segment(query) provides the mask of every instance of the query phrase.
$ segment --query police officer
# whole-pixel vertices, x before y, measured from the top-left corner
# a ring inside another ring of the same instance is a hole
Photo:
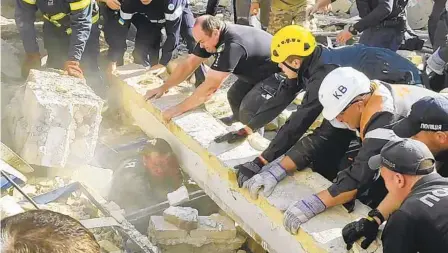
[[[40,59],[39,48],[36,39],[36,31],[34,25],[36,18],[36,12],[38,9],[42,12],[44,20],[44,45],[48,53],[47,67],[61,69],[65,70],[69,75],[81,78],[85,78],[83,72],[86,72],[87,82],[96,91],[100,90],[101,79],[98,66],[99,44],[99,35],[100,33],[97,22],[99,17],[98,7],[95,1],[87,0],[16,0],[15,17],[16,23],[20,33],[26,54],[26,59],[22,67],[22,75],[26,77],[30,69],[40,67]]]
[[[158,46],[160,42],[161,35],[160,30],[161,27],[156,25],[150,26],[154,28],[147,32],[151,39],[152,37],[150,57],[156,57],[156,60],[149,60],[153,63],[150,69],[151,72],[159,72],[163,71],[168,63],[171,59],[174,51],[179,46],[181,34],[186,41],[189,52],[192,52],[195,44],[192,33],[192,29],[194,22],[194,18],[192,13],[186,0],[129,0],[129,2],[123,3],[121,7],[120,16],[116,25],[117,29],[110,41],[113,48],[112,52],[123,50],[126,46],[126,35],[129,28],[129,22],[135,12],[147,14],[146,15],[152,23],[160,24],[165,21],[164,25],[167,37],[165,42],[162,47],[162,55],[158,60]],[[196,69],[195,74],[197,87],[205,78],[205,70],[203,65],[201,64],[200,68]],[[116,59],[112,59],[111,70],[114,70],[113,64]],[[115,54],[122,55],[122,52]]]
[[[246,116],[239,120],[245,125],[246,132],[242,130],[231,133],[224,138],[219,137],[217,142],[226,141],[234,142],[247,137],[248,133],[259,129],[270,122],[290,104],[295,98],[297,93],[303,89],[310,90],[312,86],[318,87],[320,82],[305,84],[305,78],[312,81],[314,74],[310,74],[301,81],[301,75],[308,74],[304,69],[318,69],[322,66],[326,65],[349,66],[359,70],[366,74],[371,79],[376,79],[392,83],[422,84],[419,70],[413,63],[388,49],[371,47],[360,44],[335,48],[330,48],[320,45],[315,45],[315,49],[304,53],[299,43],[288,43],[282,44],[282,42],[296,38],[301,38],[303,42],[312,45],[316,44],[314,37],[310,32],[298,26],[292,25],[284,28],[274,35],[272,46],[277,55],[272,55],[272,60],[283,66],[283,70],[288,79],[283,82],[280,87],[275,87],[274,92],[267,91],[270,95],[269,100],[262,100],[260,93],[276,81],[258,87],[250,92],[247,97],[252,97],[251,101],[243,100],[244,107],[240,113]],[[295,122],[288,131],[295,131],[302,120],[311,121],[312,114],[306,114]],[[285,144],[285,152],[289,146],[283,141],[277,143],[277,138],[281,139],[286,129],[282,129],[273,142],[277,145]],[[291,119],[295,119],[295,115],[301,112],[303,107],[311,108],[304,104],[309,100],[305,100]],[[302,66],[298,63],[299,56],[305,56]],[[289,142],[297,141],[294,136]],[[302,131],[306,131],[306,128],[299,127]],[[305,132],[300,132],[297,136],[301,136]],[[292,60],[295,54],[297,59]],[[310,56],[305,55],[311,51]]]
[[[424,97],[412,105],[410,114],[393,126],[393,130],[396,135],[403,138],[411,137],[416,140],[423,142],[429,149],[436,158],[436,169],[439,174],[448,178],[448,98],[443,96],[435,97]],[[396,200],[391,194],[388,194],[375,210],[378,217],[377,219],[378,225],[369,223],[361,228],[355,229],[352,224],[347,225],[345,230],[348,236],[354,233],[358,236],[364,236],[367,238],[375,238],[378,231],[378,226],[392,214],[397,209]],[[362,244],[366,247],[372,242],[368,240]],[[363,222],[366,223],[365,219]]]
[[[127,212],[135,211],[148,206],[162,202],[166,200],[167,193],[174,191],[182,185],[182,177],[177,160],[170,146],[165,140],[157,138],[151,141],[136,155],[123,161],[114,171],[109,194],[109,200],[114,201]]]
[[[404,38],[404,33],[406,29],[405,8],[407,4],[407,0],[402,1],[394,0],[360,0],[356,2],[360,18],[362,19],[353,25],[349,26],[347,30],[340,32],[337,37],[337,41],[342,44],[344,44],[355,35],[362,32],[359,43],[375,47],[379,47],[388,48],[394,51],[398,50]]]
[[[373,186],[374,173],[367,169],[367,160],[371,156],[379,153],[381,148],[394,136],[390,126],[400,118],[409,113],[412,104],[421,98],[427,96],[437,96],[438,94],[432,91],[421,87],[405,85],[391,85],[378,81],[371,81],[362,73],[350,67],[340,67],[330,72],[323,81],[319,89],[319,101],[323,108],[322,114],[326,120],[312,133],[302,138],[295,147],[288,151],[286,158],[266,172],[261,172],[244,183],[244,187],[248,188],[252,195],[256,196],[261,188],[273,190],[277,183],[283,179],[288,173],[293,173],[296,168],[302,170],[313,161],[320,159],[328,152],[334,152],[334,145],[340,143],[340,134],[336,129],[330,130],[328,124],[344,132],[358,133],[362,142],[362,146],[353,163],[350,167],[339,172],[334,182],[328,189],[312,195],[294,203],[285,211],[284,222],[286,229],[292,233],[296,233],[301,224],[328,208],[340,204],[346,203],[354,199],[357,193],[361,194]],[[386,194],[385,190],[372,197],[375,206]],[[354,138],[346,134],[346,138]]]
[[[387,253],[398,252],[418,252],[422,253],[439,252],[448,252],[448,179],[440,176],[435,170],[435,160],[427,146],[420,141],[409,139],[399,139],[388,142],[382,149],[380,154],[369,159],[369,167],[373,170],[379,170],[389,192],[394,198],[399,209],[392,214],[387,223],[382,234],[383,252]],[[360,244],[365,249],[376,237],[378,226],[385,220],[377,210],[371,210],[368,217],[349,224],[342,231],[344,240],[350,249],[353,243],[363,235],[366,239]],[[370,233],[360,232],[367,229]]]
[[[149,91],[145,94],[146,99],[159,98],[172,87],[176,86],[187,78],[200,64],[213,55],[217,56],[215,60],[207,74],[205,81],[199,86],[191,96],[179,104],[163,112],[163,116],[166,121],[198,106],[205,102],[219,87],[223,82],[231,73],[235,74],[238,78],[229,90],[227,94],[228,100],[234,116],[237,120],[241,102],[246,95],[259,81],[263,80],[279,71],[278,66],[270,61],[270,56],[269,47],[272,36],[264,31],[248,26],[226,24],[217,17],[205,15],[197,18],[193,31],[194,37],[198,43],[193,52],[187,59],[178,66],[176,70],[161,87]]]

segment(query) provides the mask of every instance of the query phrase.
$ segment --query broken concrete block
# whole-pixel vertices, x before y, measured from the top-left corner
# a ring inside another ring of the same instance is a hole
[[[199,216],[199,224],[197,229],[190,231],[190,237],[195,238],[219,239],[231,239],[236,237],[236,229],[234,221],[227,217],[218,214],[214,214],[210,216]],[[217,226],[211,226],[208,224],[213,224],[214,221]],[[206,221],[210,219],[213,222]]]
[[[160,247],[161,253],[193,253],[195,252],[193,246],[185,243],[181,243],[183,244],[169,245],[160,245]]]
[[[8,42],[2,39],[1,42],[1,62],[2,66],[4,66],[1,70],[2,74],[12,78],[17,78],[17,79],[21,78],[21,64],[19,60],[19,50],[13,46]]]
[[[169,222],[180,228],[188,231],[194,229],[198,228],[198,212],[196,209],[189,207],[176,207],[172,206],[163,211],[163,215],[164,219]]]
[[[64,167],[68,165],[76,166],[88,163],[93,156],[97,141],[103,103],[102,99],[95,95],[91,88],[85,84],[85,80],[64,75],[55,70],[43,71],[31,70],[27,80],[22,109],[23,121],[20,128],[16,127],[16,135],[20,136],[14,145],[16,152],[22,156],[28,163],[50,167]]]
[[[408,21],[409,26],[413,29],[421,29],[427,27],[429,17],[432,11],[433,4],[434,4],[432,0],[413,0],[409,1],[406,7],[406,17]]]
[[[352,2],[349,0],[336,0],[335,2],[331,3],[332,11],[334,13],[347,13],[350,9],[351,5],[352,7]]]
[[[148,230],[148,234],[149,236],[157,241],[167,239],[174,239],[183,238],[187,237],[188,233],[186,230],[183,230],[168,222],[164,220],[164,217],[160,216],[151,216]]]
[[[189,196],[187,188],[185,186],[181,186],[180,188],[173,192],[167,194],[167,198],[170,205],[171,206],[177,206],[189,200]]]
[[[208,243],[199,247],[194,248],[194,253],[207,253],[211,252],[216,253],[236,253],[236,250],[240,249],[245,242],[246,242],[246,238],[244,236],[238,235],[238,236],[232,239],[221,240],[217,240],[214,242]]]

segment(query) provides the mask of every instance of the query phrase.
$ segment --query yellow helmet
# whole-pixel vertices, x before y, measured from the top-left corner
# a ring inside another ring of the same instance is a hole
[[[279,30],[273,37],[271,44],[271,58],[273,62],[280,63],[284,62],[288,57],[292,55],[296,55],[301,57],[305,57],[310,55],[314,50],[316,46],[316,41],[314,35],[308,30],[301,26],[295,25],[289,25]]]

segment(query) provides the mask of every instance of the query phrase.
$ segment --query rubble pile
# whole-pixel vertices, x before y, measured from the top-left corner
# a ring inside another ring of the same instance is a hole
[[[27,80],[24,96],[19,92],[8,106],[10,118],[8,123],[11,135],[15,137],[13,141],[14,150],[29,163],[49,167],[64,167],[68,165],[81,165],[86,163],[92,158],[96,145],[101,118],[101,113],[103,102],[83,80],[65,75],[55,70],[40,71],[32,70]]]
[[[84,194],[78,191],[75,191],[68,196],[60,198],[52,202],[45,204],[39,204],[39,208],[50,210],[68,215],[80,221],[99,217],[103,216]],[[103,227],[90,229],[101,246],[102,253],[120,252],[124,252],[123,246],[124,244],[123,237],[110,227]],[[67,185],[74,182],[68,178],[55,177],[55,178],[51,180],[46,178],[31,178],[26,185],[22,188],[27,195],[34,197],[43,194]],[[32,210],[35,208],[17,191],[13,189],[12,196],[8,195],[4,196],[0,199],[0,204],[2,212],[2,217],[4,217],[28,210]],[[6,207],[14,207],[14,209],[10,208],[3,208]]]
[[[211,252],[218,253],[236,253],[245,241],[247,239],[237,232],[234,221],[227,217],[217,213],[210,216],[198,216],[198,210],[187,207],[172,207],[165,210],[163,216],[151,216],[149,227],[148,235],[153,243],[157,244],[162,253],[207,253]]]

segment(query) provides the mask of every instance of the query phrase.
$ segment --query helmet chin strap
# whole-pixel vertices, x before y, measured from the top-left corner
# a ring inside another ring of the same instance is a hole
[[[292,71],[297,73],[299,70],[299,68],[294,68],[285,62],[282,63],[282,64]]]

